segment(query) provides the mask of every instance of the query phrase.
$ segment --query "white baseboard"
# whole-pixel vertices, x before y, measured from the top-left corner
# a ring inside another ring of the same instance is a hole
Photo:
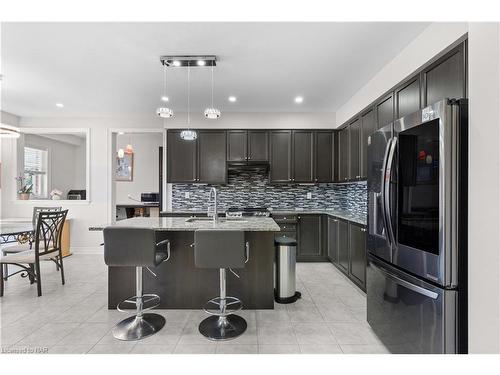
[[[86,246],[78,247],[72,246],[70,250],[73,254],[92,255],[103,255],[104,250],[102,246]]]

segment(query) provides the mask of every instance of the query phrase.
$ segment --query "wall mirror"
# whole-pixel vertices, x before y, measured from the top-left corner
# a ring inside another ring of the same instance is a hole
[[[68,200],[89,201],[89,129],[45,129],[23,128],[17,142],[17,161],[16,192],[18,200]]]

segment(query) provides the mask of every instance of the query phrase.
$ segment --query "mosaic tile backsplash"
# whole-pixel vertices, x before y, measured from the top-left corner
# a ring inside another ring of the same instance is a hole
[[[206,210],[210,188],[214,185],[217,189],[219,209],[224,210],[230,207],[265,207],[282,210],[299,208],[304,209],[325,209],[346,210],[366,217],[367,195],[366,183],[303,185],[292,184],[288,185],[271,185],[268,181],[268,173],[253,171],[238,172],[230,171],[228,177],[228,183],[224,185],[172,184],[172,210]],[[185,198],[186,192],[189,192],[190,198]],[[307,193],[311,193],[311,199],[307,199]]]

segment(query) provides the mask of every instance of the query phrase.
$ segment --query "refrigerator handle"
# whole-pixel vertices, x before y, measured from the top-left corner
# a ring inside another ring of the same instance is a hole
[[[409,282],[387,271],[383,268],[371,262],[371,266],[378,270],[385,278],[389,279],[397,284],[415,292],[433,299],[436,299],[440,296],[435,292]]]
[[[397,143],[397,137],[393,137],[389,143],[390,149],[387,157],[387,161],[385,169],[383,176],[384,183],[383,187],[384,195],[383,204],[385,216],[385,221],[389,240],[393,248],[397,248],[396,247],[394,232],[392,224],[391,215],[390,183],[393,165],[394,155]]]
[[[388,142],[385,150],[383,162],[382,166],[381,181],[381,190],[380,197],[382,212],[382,222],[386,233],[385,234],[386,240],[389,246],[389,247],[393,247],[391,241],[388,235],[388,226],[386,214],[385,190],[386,183],[385,182],[385,178],[387,167],[388,158],[392,142],[392,137]],[[392,262],[392,250],[390,253],[390,259]]]

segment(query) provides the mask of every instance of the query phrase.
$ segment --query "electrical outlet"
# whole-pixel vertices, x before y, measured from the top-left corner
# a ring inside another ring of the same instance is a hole
[[[307,199],[312,199],[312,193],[308,192],[307,195]]]
[[[184,196],[185,194],[185,199],[189,199],[190,197],[190,193],[189,192],[185,192]]]

